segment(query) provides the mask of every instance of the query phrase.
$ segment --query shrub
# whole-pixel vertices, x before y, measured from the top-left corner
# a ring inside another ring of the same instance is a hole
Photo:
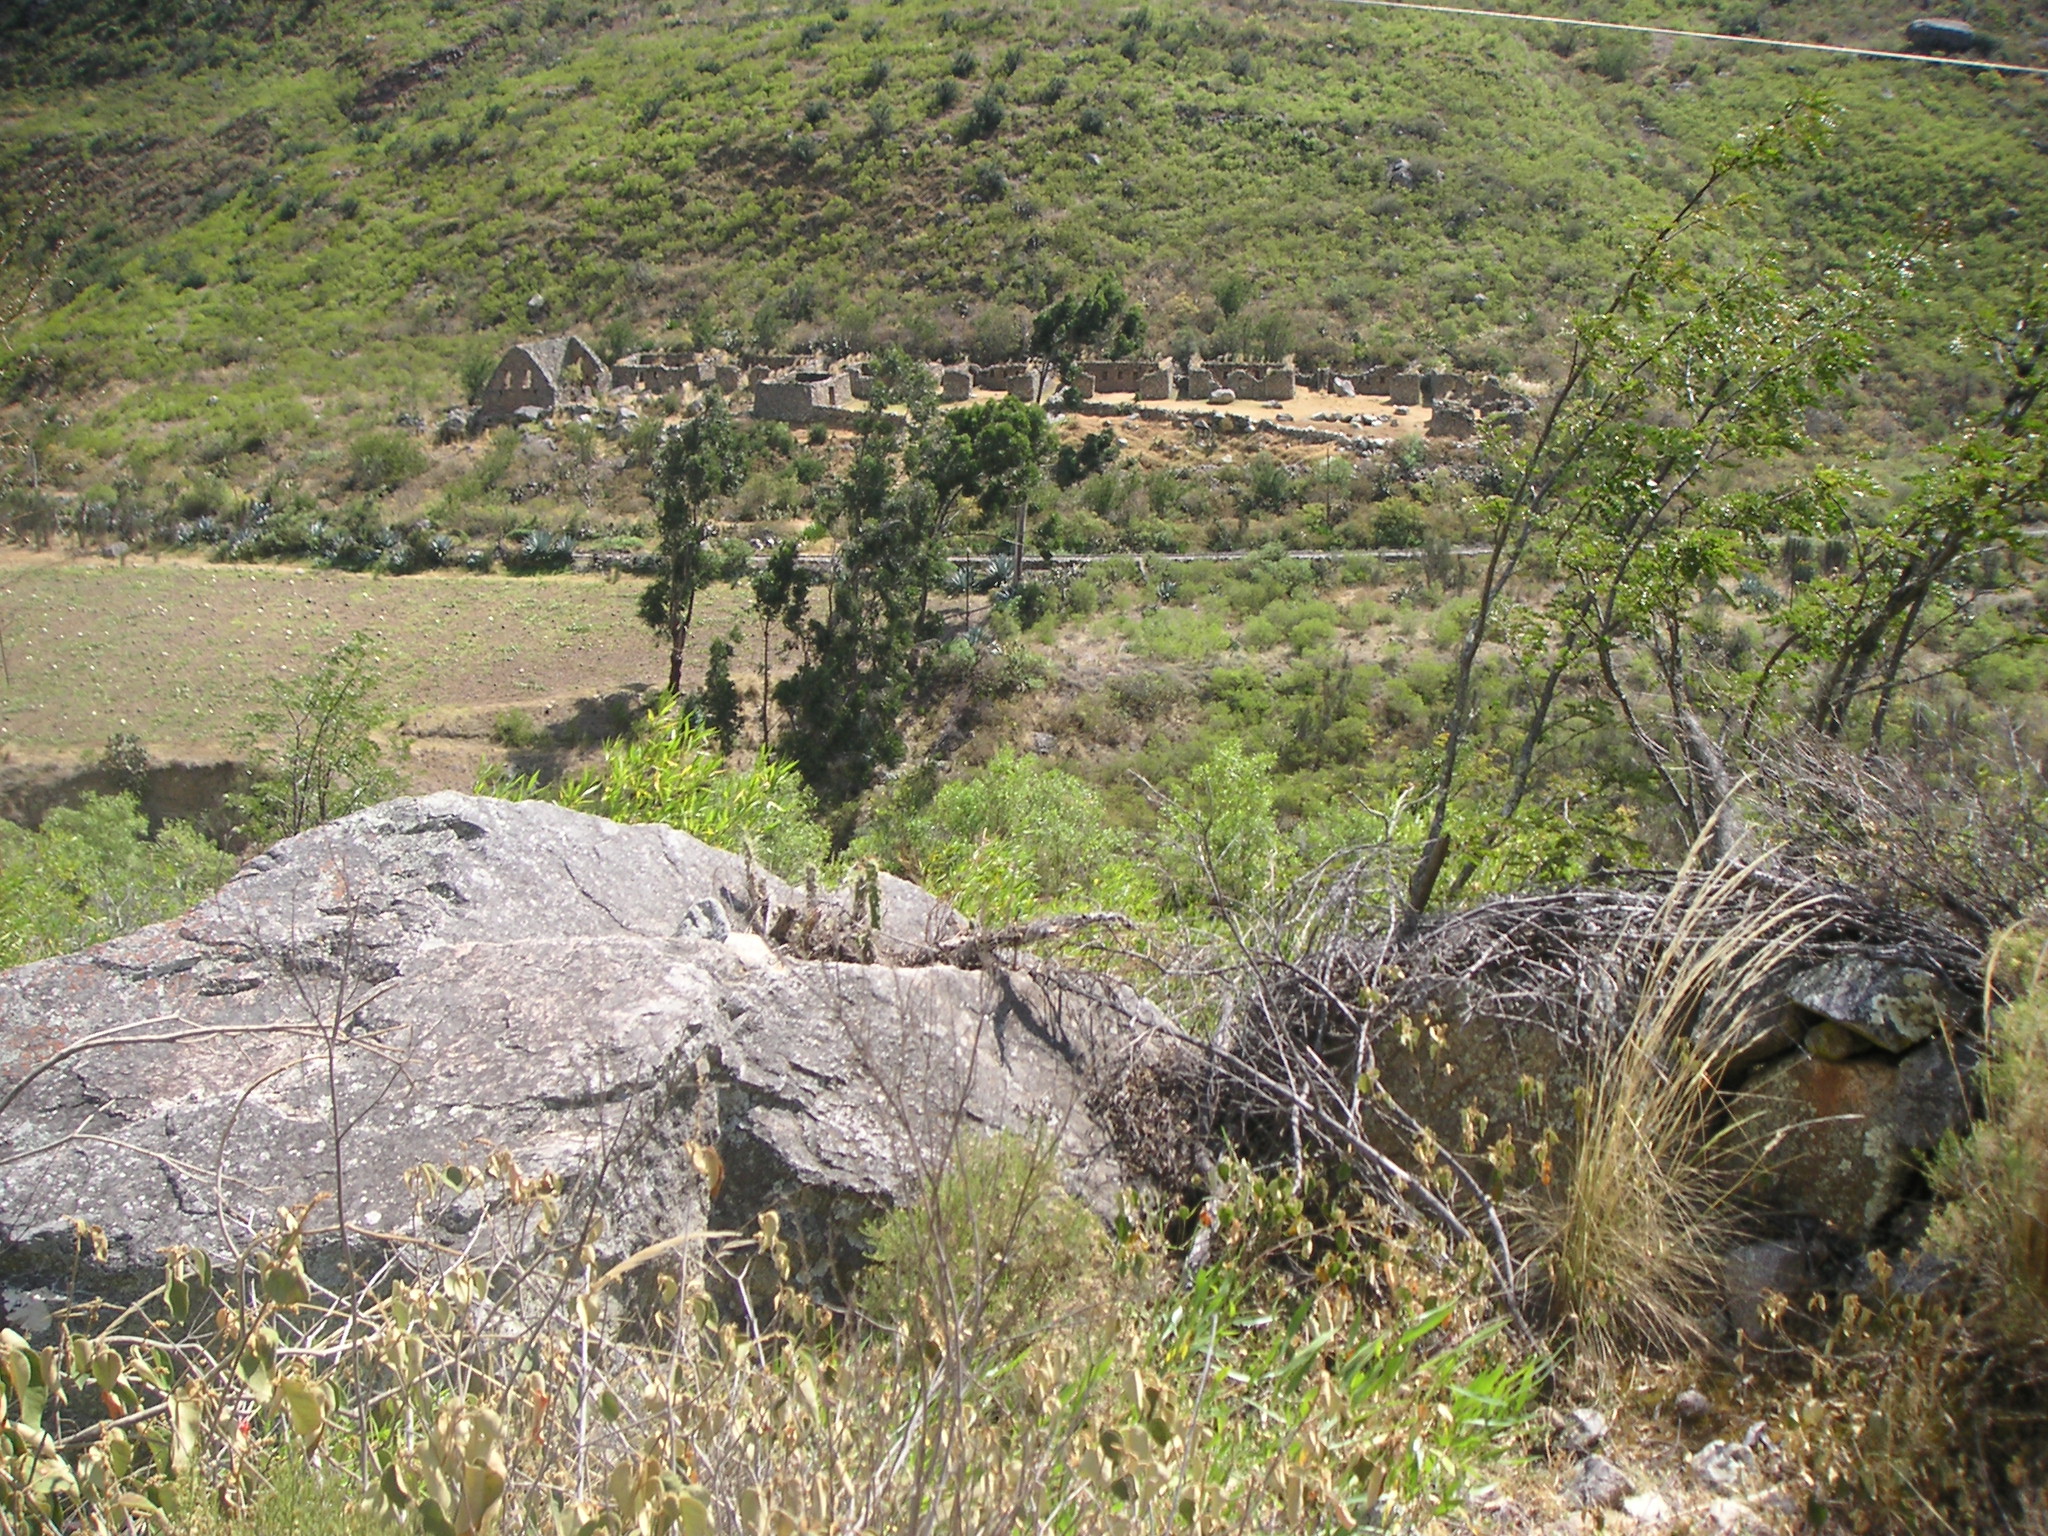
[[[962,49],[953,56],[949,68],[953,78],[964,80],[972,77],[978,69],[978,61],[971,50]]]
[[[983,1359],[1013,1352],[1057,1317],[1091,1307],[1109,1287],[1108,1247],[1099,1219],[1059,1187],[1056,1149],[1048,1136],[1034,1143],[1007,1133],[960,1139],[919,1197],[883,1217],[870,1232],[871,1258],[860,1288],[861,1307],[871,1322],[913,1333],[937,1326],[959,1351]]]
[[[378,658],[369,635],[359,632],[324,657],[307,675],[274,683],[269,704],[251,714],[238,738],[255,772],[251,786],[228,801],[246,837],[267,843],[380,801],[397,792],[400,780],[376,734],[389,724]]]
[[[1228,636],[1220,619],[1199,610],[1169,607],[1156,610],[1143,616],[1131,647],[1140,654],[1159,661],[1192,661],[1204,659],[1228,647]]]
[[[949,111],[957,104],[960,98],[960,88],[958,82],[950,77],[939,81],[935,89],[933,99],[935,112],[942,113]]]
[[[1161,813],[1161,837],[1157,854],[1163,884],[1174,907],[1189,912],[1220,908],[1244,909],[1268,903],[1294,874],[1294,853],[1281,837],[1275,816],[1274,756],[1247,751],[1236,737],[1228,737],[1170,793]]]
[[[477,402],[499,359],[498,353],[480,340],[472,340],[457,359],[455,371],[464,399],[472,405]]]
[[[1423,543],[1428,531],[1416,505],[1407,501],[1387,502],[1374,510],[1370,527],[1372,545],[1377,548],[1415,548]]]
[[[86,795],[78,807],[52,810],[36,832],[0,820],[0,968],[81,949],[181,912],[222,884],[235,870],[235,859],[211,845],[187,823],[168,822],[152,837],[134,794]]]
[[[371,493],[388,492],[426,470],[428,460],[424,450],[408,435],[394,431],[377,431],[363,434],[355,439],[349,450],[347,483],[350,488]]]
[[[544,745],[548,739],[545,734],[524,711],[514,708],[500,713],[493,723],[492,739],[508,750],[531,751]]]
[[[478,780],[477,793],[516,799],[546,799],[618,821],[669,824],[718,847],[751,853],[773,871],[793,878],[825,861],[829,843],[809,793],[790,764],[763,754],[745,768],[731,768],[713,733],[672,696],[640,721],[626,737],[606,744],[604,765],[545,786],[536,774],[516,778],[488,768]]]
[[[1618,83],[1628,79],[1643,63],[1644,51],[1640,42],[1632,37],[1616,37],[1610,34],[1606,36],[1596,45],[1590,67],[1593,72],[1610,81]]]
[[[1083,134],[1093,136],[1103,134],[1108,126],[1106,116],[1100,108],[1091,105],[1083,108],[1077,117],[1078,127]]]
[[[857,854],[876,857],[921,882],[979,920],[1000,925],[1040,911],[1111,908],[1140,915],[1155,903],[1150,884],[1133,861],[1129,835],[1110,824],[1101,795],[1089,784],[1064,771],[1005,749],[980,773],[946,782],[920,807],[916,783],[882,803],[871,826],[853,846]]]

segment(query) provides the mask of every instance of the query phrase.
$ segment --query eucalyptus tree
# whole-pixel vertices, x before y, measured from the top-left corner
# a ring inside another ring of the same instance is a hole
[[[668,692],[680,696],[684,652],[699,590],[705,583],[737,577],[745,556],[714,544],[711,508],[740,488],[748,461],[745,443],[721,396],[714,391],[707,394],[700,412],[660,445],[649,489],[657,514],[660,572],[644,592],[638,608],[642,619],[669,647]]]

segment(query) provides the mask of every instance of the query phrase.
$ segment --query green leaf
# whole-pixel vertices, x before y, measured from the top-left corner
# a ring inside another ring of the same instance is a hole
[[[275,1263],[266,1268],[261,1277],[260,1291],[264,1299],[281,1308],[290,1309],[303,1305],[310,1299],[310,1290],[302,1267],[295,1258]]]

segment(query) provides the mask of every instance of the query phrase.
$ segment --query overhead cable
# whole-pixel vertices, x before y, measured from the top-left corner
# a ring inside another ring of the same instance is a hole
[[[1543,23],[1552,25],[1692,39],[1731,44],[1910,62],[2039,77],[2048,75],[2048,68],[1953,56],[1858,47],[1595,20],[1432,3],[1421,0],[1337,0],[1343,4],[1475,18]]]

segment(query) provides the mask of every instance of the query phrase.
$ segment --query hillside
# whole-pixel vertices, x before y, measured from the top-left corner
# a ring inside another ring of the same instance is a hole
[[[149,487],[198,471],[244,486],[300,471],[353,432],[462,398],[464,373],[529,328],[581,327],[615,353],[641,338],[752,347],[905,345],[929,355],[1014,353],[1027,315],[1065,288],[1114,272],[1147,310],[1152,346],[1324,360],[1432,358],[1541,380],[1557,371],[1566,319],[1603,289],[1631,223],[1668,208],[1713,144],[1801,92],[1826,91],[1840,110],[1840,142],[1823,168],[1765,194],[1747,229],[1817,276],[1884,240],[1944,240],[1912,316],[1845,418],[1867,446],[1942,431],[1981,383],[1946,343],[2048,221],[2048,119],[2039,82],[1957,70],[1781,56],[1770,51],[1311,5],[950,5],[931,0],[832,8],[608,3],[108,4],[0,7],[0,183],[17,218],[56,198],[7,274],[16,292],[60,239],[35,303],[12,329],[5,408],[42,488]],[[1892,45],[1901,18],[1890,6],[1607,6],[1615,17]],[[2017,59],[2048,26],[2037,4],[1976,10]]]

